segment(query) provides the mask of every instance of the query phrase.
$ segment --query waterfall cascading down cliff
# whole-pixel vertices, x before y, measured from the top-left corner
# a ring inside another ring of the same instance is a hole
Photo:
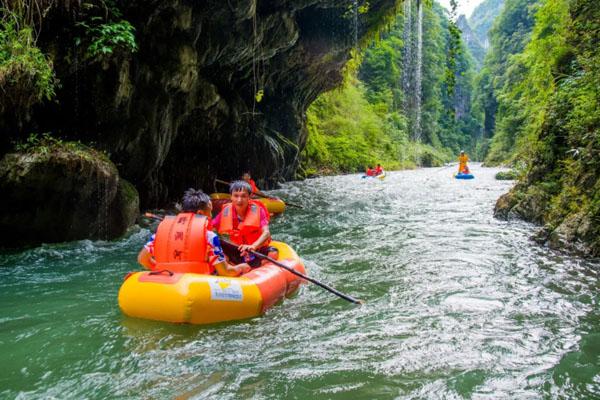
[[[403,9],[404,15],[404,29],[403,36],[404,40],[403,57],[402,86],[404,96],[403,109],[404,113],[408,118],[410,135],[415,142],[421,142],[422,138],[422,127],[421,123],[422,109],[422,61],[423,39],[423,6],[421,0],[405,0]],[[419,163],[419,155],[417,153],[415,157],[418,165]]]
[[[417,44],[415,72],[415,117],[414,138],[417,143],[421,141],[422,128],[421,123],[422,99],[422,70],[423,26],[423,8],[421,0],[417,0],[417,6],[418,10],[417,15]]]

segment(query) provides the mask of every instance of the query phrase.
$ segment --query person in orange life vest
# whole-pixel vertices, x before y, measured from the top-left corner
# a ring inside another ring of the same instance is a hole
[[[465,168],[466,168],[468,172],[467,163],[469,161],[469,157],[466,155],[464,150],[461,150],[458,160],[459,160],[459,165],[458,172],[460,173],[464,173]]]
[[[242,177],[243,180],[248,183],[251,187],[252,193],[255,193],[259,191],[259,190],[256,185],[255,181],[251,178],[251,176],[249,172],[245,172]]]
[[[383,169],[380,164],[377,164],[377,166],[374,173],[375,176],[380,175],[383,173]]]
[[[167,269],[173,272],[190,272],[204,274],[212,274],[216,272],[220,275],[236,276],[249,271],[250,267],[244,264],[236,265],[228,265],[219,238],[212,230],[212,225],[210,220],[212,205],[209,196],[200,190],[188,189],[185,193],[182,200],[182,212],[175,216],[167,216],[158,227],[157,232],[138,254],[138,262],[150,270]]]
[[[241,178],[251,186],[252,194],[256,194],[260,195],[264,197],[270,197],[259,190],[255,182],[251,177],[250,173],[249,172],[245,172]]]
[[[268,223],[269,219],[269,213],[263,204],[250,198],[252,190],[251,185],[244,181],[233,181],[230,186],[230,190],[232,202],[225,205],[213,221],[213,225],[219,233],[228,235],[237,248],[224,243],[225,253],[233,263],[246,262],[250,267],[255,268],[261,266],[261,260],[248,251],[255,251],[276,259],[278,255],[277,249],[269,246],[271,239]]]

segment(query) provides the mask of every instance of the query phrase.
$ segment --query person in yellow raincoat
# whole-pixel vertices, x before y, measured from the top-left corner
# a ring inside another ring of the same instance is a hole
[[[467,162],[469,161],[469,157],[465,154],[464,149],[462,152],[461,150],[458,160],[459,162],[458,173],[469,173],[469,170],[467,166]]]

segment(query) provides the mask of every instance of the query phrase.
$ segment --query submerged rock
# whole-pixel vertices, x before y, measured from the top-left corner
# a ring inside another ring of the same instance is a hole
[[[120,177],[117,168],[104,154],[77,143],[43,143],[27,151],[6,154],[0,162],[0,242],[2,247],[17,247],[36,244],[84,239],[110,239],[120,237],[134,223],[139,211],[139,198],[136,189],[129,183]]]
[[[495,218],[508,219],[514,217],[521,218],[539,224],[543,223],[545,213],[548,201],[548,195],[542,190],[534,186],[527,188],[522,185],[516,185],[513,189],[499,198],[496,203],[494,211]]]
[[[507,170],[509,171],[501,171],[496,174],[495,177],[496,180],[516,180],[518,177],[516,172],[512,170]]]
[[[541,229],[535,234],[533,239],[538,243],[547,245],[551,248],[587,256],[600,256],[600,227],[598,223],[600,219],[600,208],[592,202],[584,201],[574,204],[572,198],[570,204],[565,204],[559,200],[565,194],[560,192],[554,196],[538,184],[527,187],[525,182],[521,182],[497,200],[494,211],[494,217],[502,219],[520,218],[541,225]]]

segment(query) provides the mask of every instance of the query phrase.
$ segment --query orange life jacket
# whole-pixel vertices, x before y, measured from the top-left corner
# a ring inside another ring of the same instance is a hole
[[[268,222],[269,214],[265,207],[261,202],[254,200],[249,200],[248,208],[244,220],[240,223],[237,218],[233,219],[233,206],[230,202],[224,206],[222,210],[218,228],[218,232],[228,234],[232,242],[239,245],[244,244],[253,244],[262,234],[262,229],[260,225],[260,208],[264,210]],[[261,246],[266,246],[271,242],[270,236]]]
[[[213,273],[212,269],[207,261],[208,257],[207,251],[208,247],[206,236],[209,223],[208,219],[203,215],[191,213],[181,213],[176,216],[167,216],[159,225],[156,233],[154,247],[154,255],[156,263],[153,269],[158,270],[166,269],[173,272],[208,274]]]
[[[249,179],[248,182],[250,185],[253,193],[255,193],[259,191],[259,190],[256,185],[255,181],[253,179]]]

